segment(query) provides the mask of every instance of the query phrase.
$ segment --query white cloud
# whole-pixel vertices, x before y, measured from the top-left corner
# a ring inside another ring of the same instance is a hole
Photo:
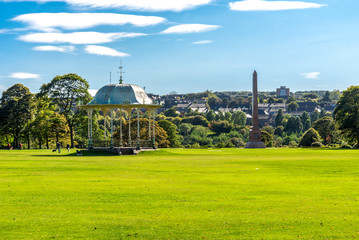
[[[244,11],[268,11],[289,10],[298,9],[319,8],[324,6],[328,6],[325,4],[321,4],[299,1],[275,1],[255,0],[245,0],[241,1],[231,2],[229,4],[231,10]]]
[[[192,33],[196,33],[210,31],[218,29],[221,26],[217,25],[213,25],[199,24],[182,24],[180,25],[172,26],[161,32],[161,34],[175,34]]]
[[[142,36],[147,35],[143,33],[128,33],[124,32],[114,33],[87,32],[74,32],[72,33],[33,33],[25,35],[19,37],[18,39],[26,42],[43,43],[58,43],[81,44],[96,44],[107,43],[115,41],[116,39],[127,38]]]
[[[12,73],[10,74],[10,78],[21,79],[37,79],[41,77],[39,76],[41,75],[37,74],[22,72],[15,72],[17,73]]]
[[[70,45],[68,46],[37,46],[33,48],[33,50],[40,51],[49,51],[66,52],[73,52],[75,49],[75,47]]]
[[[61,1],[74,6],[82,6],[94,8],[122,8],[131,10],[150,11],[177,11],[177,12],[193,8],[199,6],[208,4],[212,2],[212,0],[1,0],[6,2],[23,1],[32,1],[41,3],[48,2]]]
[[[90,54],[101,55],[105,56],[120,57],[125,57],[130,56],[129,54],[117,51],[117,50],[108,47],[93,45],[88,45],[87,47],[86,45],[85,51]]]
[[[27,24],[29,28],[47,32],[51,32],[58,31],[57,28],[60,28],[68,30],[86,29],[97,26],[104,25],[113,25],[115,26],[120,25],[131,24],[138,27],[142,27],[154,25],[165,22],[166,20],[165,18],[153,16],[142,16],[125,14],[103,13],[33,13],[31,14],[26,14],[20,15],[12,19],[14,21],[18,21]]]
[[[310,72],[308,73],[301,73],[302,76],[304,76],[304,78],[309,79],[318,79],[320,74],[320,72]]]
[[[94,89],[88,89],[88,91],[93,98],[96,94],[98,90]]]
[[[211,40],[204,40],[200,41],[193,42],[191,43],[197,45],[202,44],[208,44],[214,42]]]

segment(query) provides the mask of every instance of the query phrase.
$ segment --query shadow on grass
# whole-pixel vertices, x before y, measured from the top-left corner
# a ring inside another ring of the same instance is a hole
[[[62,155],[62,154],[55,153],[51,154],[33,155],[30,156],[43,157],[78,157],[80,158],[85,156],[86,157],[92,157],[103,156],[119,156],[116,154],[111,152],[101,151],[95,151],[81,150],[82,154],[82,156],[78,156],[76,152]]]

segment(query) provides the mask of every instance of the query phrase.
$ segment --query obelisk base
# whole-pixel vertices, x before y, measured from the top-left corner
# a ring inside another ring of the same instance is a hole
[[[266,148],[265,144],[262,142],[261,141],[261,131],[260,129],[256,127],[252,127],[250,130],[249,137],[249,141],[245,144],[245,148]]]
[[[245,148],[266,148],[265,144],[262,142],[252,142],[250,141],[245,144]]]

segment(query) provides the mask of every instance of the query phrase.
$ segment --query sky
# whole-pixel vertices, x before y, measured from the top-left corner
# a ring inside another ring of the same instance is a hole
[[[50,82],[55,76],[70,73],[76,73],[88,81],[92,93],[109,83],[117,83],[119,78],[119,68],[121,60],[124,68],[123,82],[140,85],[148,92],[156,94],[167,94],[171,92],[185,93],[207,91],[251,91],[251,77],[254,70],[258,72],[258,91],[272,91],[281,86],[288,86],[292,91],[313,90],[343,90],[352,85],[357,85],[359,70],[357,65],[359,61],[359,16],[357,12],[359,8],[359,1],[355,0],[240,0],[236,1],[216,0],[0,0],[0,92],[17,83],[21,83],[30,88],[30,92],[38,92],[42,84]]]

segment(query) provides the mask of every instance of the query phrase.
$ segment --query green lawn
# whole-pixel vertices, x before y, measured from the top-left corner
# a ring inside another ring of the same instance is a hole
[[[353,150],[275,149],[256,150],[234,149],[210,149],[208,150],[164,150],[142,153],[137,156],[78,156],[53,153],[49,150],[0,151],[0,239],[215,239],[348,239],[359,238],[359,151]]]

